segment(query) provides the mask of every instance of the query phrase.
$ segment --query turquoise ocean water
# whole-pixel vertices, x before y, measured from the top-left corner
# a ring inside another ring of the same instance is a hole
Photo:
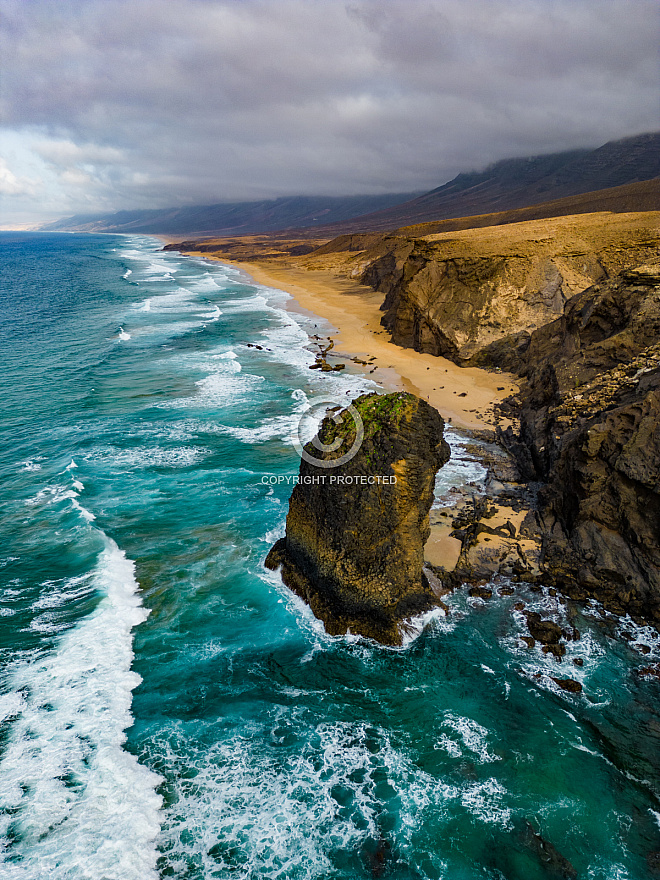
[[[263,484],[262,475],[294,475],[300,463],[290,439],[308,402],[320,397],[344,401],[376,387],[360,373],[323,375],[309,369],[308,334],[327,329],[323,321],[285,311],[287,294],[254,285],[234,268],[161,251],[160,242],[147,237],[4,233],[0,325],[1,408],[0,637],[0,876],[9,880],[150,880],[154,878],[420,878],[530,880],[573,876],[603,880],[636,880],[653,876],[646,857],[659,849],[659,682],[638,673],[660,657],[654,632],[609,618],[594,605],[581,611],[561,604],[545,591],[484,602],[453,596],[450,616],[430,615],[403,649],[387,649],[352,637],[332,638],[262,564],[270,544],[282,534],[290,487]],[[561,665],[519,641],[525,622],[512,605],[519,599],[582,631]],[[483,470],[451,433],[454,457],[438,480],[438,505],[452,484],[483,479]],[[549,676],[580,679],[583,695],[561,692]]]

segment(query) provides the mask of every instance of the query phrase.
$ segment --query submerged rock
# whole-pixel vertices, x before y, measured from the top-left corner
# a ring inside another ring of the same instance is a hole
[[[525,844],[531,851],[535,853],[538,859],[544,866],[547,872],[546,876],[560,880],[577,880],[577,872],[571,863],[553,844],[536,832],[529,822],[525,822],[524,839]]]
[[[400,621],[439,604],[422,569],[424,545],[430,533],[429,516],[437,470],[449,460],[450,448],[443,438],[444,422],[439,413],[425,401],[407,393],[362,395],[351,407],[324,419],[317,437],[326,449],[322,450],[312,441],[305,446],[308,460],[301,460],[299,480],[291,496],[285,536],[270,550],[265,563],[270,570],[280,567],[284,583],[307,602],[330,634],[358,633],[387,644],[401,644]],[[350,460],[343,460],[357,442],[359,447]],[[365,435],[359,445],[359,419]]]
[[[573,693],[581,693],[583,689],[580,683],[570,678],[562,679],[551,676],[553,682],[555,682],[562,690]]]

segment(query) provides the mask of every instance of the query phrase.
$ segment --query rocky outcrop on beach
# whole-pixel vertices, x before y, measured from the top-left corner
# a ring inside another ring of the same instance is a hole
[[[404,392],[382,395],[372,394],[360,396],[349,409],[328,413],[317,434],[322,449],[312,441],[305,446],[306,456],[301,460],[299,478],[290,500],[285,536],[273,546],[264,564],[271,569],[281,568],[283,582],[309,604],[331,634],[358,633],[386,644],[401,644],[403,620],[437,605],[437,598],[424,572],[424,545],[429,535],[429,516],[437,470],[449,459],[450,449],[443,437],[444,423],[438,412],[425,401]],[[356,446],[360,446],[349,461],[340,458]],[[360,444],[360,421],[364,436]]]
[[[576,599],[596,598],[613,614],[629,613],[636,619],[660,625],[660,264],[626,270],[616,278],[599,283],[569,300],[561,317],[533,333],[520,370],[524,378],[518,400],[510,401],[520,416],[520,430],[501,432],[501,440],[516,458],[523,478],[540,483],[537,523],[543,544],[541,563],[543,578]]]
[[[362,282],[385,294],[382,322],[398,345],[451,359],[457,364],[517,370],[533,331],[561,316],[568,299],[597,283],[655,257],[660,239],[658,215],[650,214],[635,224],[626,219],[590,220],[588,216],[534,222],[490,229],[464,231],[460,236],[445,234],[416,239],[389,235],[363,252],[355,270]],[[349,245],[343,239],[336,244],[343,249]]]

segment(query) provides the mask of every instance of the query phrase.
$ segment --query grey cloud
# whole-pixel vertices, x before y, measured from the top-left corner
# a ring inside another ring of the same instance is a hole
[[[432,188],[461,171],[507,156],[601,144],[606,140],[658,127],[657,5],[644,0],[312,0],[77,0],[1,0],[3,65],[0,103],[5,126],[23,134],[59,182],[67,210],[83,203],[112,208],[308,193],[376,192]]]

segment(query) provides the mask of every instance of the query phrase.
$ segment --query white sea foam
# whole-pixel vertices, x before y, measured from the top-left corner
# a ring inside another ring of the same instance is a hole
[[[132,274],[132,270],[130,269],[128,269],[123,273],[122,278],[126,279]]]
[[[201,316],[204,320],[208,322],[212,322],[217,321],[222,314],[222,312],[216,304],[211,311],[207,313],[203,313]]]
[[[82,515],[84,519],[90,522],[94,521],[96,519],[95,515],[79,503],[75,492],[71,491],[63,495],[70,499],[73,507]]]
[[[290,395],[294,402],[293,409],[289,414],[271,417],[264,420],[257,426],[251,427],[219,426],[221,431],[245,443],[254,444],[262,443],[275,439],[279,439],[286,443],[293,443],[298,440],[298,429],[302,415],[309,407],[307,397],[303,391],[297,390]],[[314,435],[315,429],[311,427],[308,431],[309,435],[302,438],[305,443]]]
[[[154,792],[161,778],[138,763],[136,758],[124,750],[125,730],[132,724],[131,693],[141,679],[132,670],[132,629],[147,618],[137,591],[133,564],[112,540],[105,537],[105,547],[90,578],[103,597],[95,611],[63,636],[53,651],[31,660],[17,661],[7,675],[8,693],[0,699],[0,716],[9,722],[8,742],[0,766],[0,802],[4,810],[0,824],[4,845],[0,855],[3,876],[10,880],[64,880],[75,876],[93,880],[149,880],[157,877],[155,840],[159,829],[160,797]]]
[[[36,460],[28,460],[24,462],[23,461],[23,465],[22,469],[27,472],[38,471],[42,469],[42,465]]]
[[[508,824],[511,812],[504,804],[506,789],[495,779],[450,786],[422,769],[403,747],[395,745],[387,732],[360,722],[322,722],[311,727],[303,711],[284,713],[275,708],[264,727],[255,724],[232,738],[187,755],[184,775],[176,770],[178,748],[172,737],[161,745],[166,764],[172,762],[176,800],[166,812],[162,847],[166,860],[177,877],[191,859],[198,864],[200,877],[223,876],[236,872],[241,877],[278,878],[294,876],[303,880],[331,877],[335,867],[329,856],[333,851],[356,852],[368,841],[383,837],[380,821],[387,809],[382,792],[384,785],[397,808],[397,855],[414,876],[445,876],[439,854],[424,852],[422,869],[415,835],[429,817],[433,822],[466,809],[484,822]],[[291,736],[308,729],[295,753],[282,753],[281,746]],[[191,764],[195,769],[194,778],[189,778]]]
[[[19,561],[19,557],[13,556],[8,556],[0,559],[0,569],[5,567],[15,561]],[[4,590],[2,594],[5,596],[12,591]]]
[[[108,463],[118,467],[129,468],[166,467],[172,468],[189,467],[203,459],[209,452],[207,448],[187,446],[172,448],[157,447],[149,448],[142,447],[122,448],[111,446],[93,448],[85,457],[85,461],[91,461]]]
[[[416,616],[405,619],[402,623],[400,628],[402,636],[402,648],[405,649],[421,635],[427,627],[443,622],[446,618],[446,612],[442,609],[437,607]]]
[[[274,439],[280,439],[284,442],[293,442],[295,430],[300,416],[281,416],[269,418],[254,428],[246,428],[230,426],[221,426],[222,432],[245,443],[254,444],[264,443]]]
[[[443,508],[454,504],[464,495],[450,491],[456,487],[469,487],[477,495],[483,494],[488,471],[474,455],[466,450],[467,442],[462,436],[450,429],[446,429],[444,435],[451,449],[451,458],[440,470],[436,476],[433,508]]]
[[[510,633],[500,639],[500,644],[509,652],[516,655],[516,660],[525,676],[537,686],[556,694],[566,701],[574,700],[575,696],[559,687],[552,679],[569,677],[579,682],[588,695],[591,706],[604,705],[610,696],[605,682],[595,673],[606,655],[605,647],[594,633],[578,624],[582,631],[579,639],[565,642],[565,653],[561,667],[552,654],[544,654],[540,643],[530,650],[522,641],[521,636],[529,637],[529,632],[523,611],[513,611],[511,618],[513,625]],[[525,611],[539,612],[544,618],[549,617],[565,630],[571,630],[574,622],[567,617],[566,608],[555,596],[527,594]],[[572,662],[574,658],[583,661],[580,666]]]
[[[34,496],[25,500],[25,504],[30,507],[47,506],[55,505],[65,501],[70,501],[72,507],[79,512],[87,522],[91,522],[95,520],[95,515],[79,503],[78,487],[84,488],[83,484],[73,479],[73,488],[57,484],[45,486]],[[77,467],[74,461],[66,469],[68,472],[72,467]]]
[[[124,327],[120,327],[118,335],[118,339],[122,341],[126,341],[130,339],[131,338],[131,334],[127,332],[122,328]]]
[[[185,280],[188,285],[197,292],[206,293],[216,292],[223,286],[222,282],[227,280],[228,276],[224,273],[216,273],[212,274],[208,271],[200,276],[188,276]]]
[[[267,306],[267,302],[266,298],[257,294],[239,299],[227,300],[223,305],[224,311],[228,314],[234,314],[258,311],[264,311]]]
[[[176,399],[157,405],[162,408],[177,409],[198,406],[204,408],[220,408],[233,405],[239,402],[247,402],[258,387],[265,381],[264,377],[245,374],[233,374],[226,370],[219,370],[196,382],[198,392],[195,396]]]
[[[487,746],[488,730],[480,725],[474,720],[451,713],[447,713],[443,722],[443,727],[448,728],[454,736],[443,733],[438,741],[438,747],[443,748],[454,757],[460,756],[463,752],[463,746],[479,758],[481,763],[490,763],[501,760],[500,756],[491,754]],[[462,740],[462,747],[456,740],[456,734]]]
[[[45,591],[42,595],[31,607],[35,610],[41,610],[65,607],[70,603],[90,593],[92,579],[88,573],[79,576],[57,580],[46,581],[41,585]]]
[[[510,826],[512,813],[511,809],[502,805],[502,801],[506,795],[506,790],[496,778],[492,777],[484,782],[478,782],[468,786],[461,793],[460,798],[462,806],[483,822],[491,824],[498,824],[506,827]]]
[[[150,260],[144,271],[145,276],[151,279],[156,278],[165,278],[170,279],[172,278],[171,273],[172,266],[160,260],[149,259]]]
[[[220,370],[224,372],[242,372],[242,366],[235,352],[231,351],[228,351],[217,354],[210,355],[211,361],[222,361],[222,364],[210,363],[205,357],[204,360],[206,368],[212,371],[216,371]]]
[[[179,286],[176,290],[151,297],[146,301],[149,302],[149,309],[144,311],[155,311],[159,313],[174,313],[189,312],[197,314],[199,308],[199,304],[196,300],[196,296],[194,292]]]
[[[125,438],[153,438],[186,443],[193,440],[201,434],[217,434],[222,433],[221,428],[217,423],[207,420],[190,418],[173,421],[143,422],[122,433]]]
[[[272,529],[267,531],[261,539],[263,541],[269,546],[285,536],[285,523],[283,522]]]

